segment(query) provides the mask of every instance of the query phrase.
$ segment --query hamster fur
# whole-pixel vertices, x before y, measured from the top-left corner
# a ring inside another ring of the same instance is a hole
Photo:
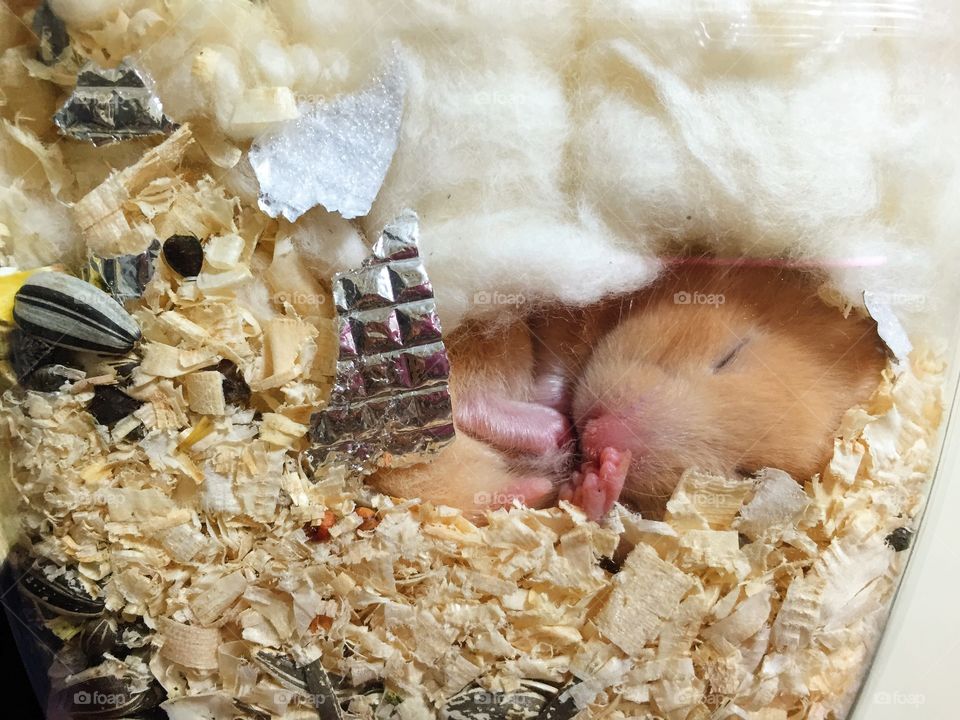
[[[649,516],[660,516],[683,470],[693,467],[725,474],[754,472],[766,466],[782,468],[800,481],[820,471],[828,460],[842,413],[868,398],[877,385],[886,360],[872,319],[849,316],[821,302],[809,275],[783,268],[692,264],[673,265],[654,285],[638,293],[582,310],[558,309],[490,334],[473,325],[461,328],[450,338],[451,388],[458,438],[430,464],[380,473],[373,480],[380,491],[452,505],[473,513],[517,499],[536,507],[555,501],[558,493],[598,520],[617,499]]]

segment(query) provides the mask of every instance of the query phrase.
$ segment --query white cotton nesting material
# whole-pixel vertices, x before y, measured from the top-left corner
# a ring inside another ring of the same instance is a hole
[[[861,306],[864,290],[897,298],[892,308],[909,330],[940,331],[957,299],[950,272],[960,260],[960,204],[960,139],[955,132],[960,48],[955,41],[959,7],[947,0],[860,3],[765,0],[466,0],[456,3],[409,0],[400,13],[392,0],[277,0],[266,5],[225,0],[54,1],[54,7],[80,32],[123,12],[140,34],[129,42],[145,49],[140,60],[156,79],[165,109],[177,122],[207,121],[240,146],[264,128],[249,121],[252,99],[273,96],[309,103],[343,96],[365,86],[395,42],[402,44],[407,93],[396,153],[378,197],[361,225],[370,237],[403,207],[415,208],[422,220],[423,245],[446,328],[489,310],[469,298],[493,290],[523,294],[528,302],[589,301],[635,288],[653,278],[648,258],[689,244],[722,255],[778,257],[827,267],[832,284],[849,303]],[[511,261],[494,276],[487,266],[496,247]],[[600,258],[612,252],[617,265],[607,273]],[[90,35],[85,42],[96,48],[104,37]],[[320,237],[311,252],[327,252]]]
[[[421,238],[425,264],[436,292],[444,298],[438,310],[445,327],[454,325],[464,317],[479,317],[489,320],[501,319],[529,309],[543,298],[543,288],[549,288],[555,300],[572,305],[587,305],[612,290],[623,292],[646,284],[657,276],[660,266],[655,258],[640,256],[618,245],[615,238],[595,226],[545,217],[535,209],[518,208],[484,214],[468,219],[456,219],[434,225],[430,236]]]
[[[260,185],[259,207],[273,218],[281,215],[293,222],[310,208],[320,205],[349,219],[367,215],[382,185],[397,146],[403,110],[404,84],[398,62],[394,62],[364,90],[327,101],[299,103],[299,118],[280,123],[256,140],[250,151],[250,160]]]

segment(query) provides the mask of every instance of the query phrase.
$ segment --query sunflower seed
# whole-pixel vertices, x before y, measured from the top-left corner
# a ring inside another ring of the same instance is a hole
[[[303,669],[296,664],[292,657],[284,654],[261,650],[254,655],[255,662],[284,688],[295,693],[305,693],[307,687]]]
[[[85,378],[87,374],[80,370],[59,364],[42,366],[32,373],[25,379],[24,384],[28,389],[44,393],[53,393],[59,391],[65,384],[76,382]]]
[[[340,704],[331,679],[318,659],[303,667],[302,671],[304,676],[307,690],[313,705],[317,712],[320,720],[341,720],[343,716],[341,711]]]
[[[234,706],[236,707],[237,711],[243,713],[243,716],[252,720],[271,720],[272,716],[268,711],[245,702],[238,699],[234,699]]]
[[[15,295],[14,320],[21,329],[58,347],[111,355],[123,355],[129,352],[141,336],[141,331],[134,320],[119,303],[102,291],[81,279],[58,272],[41,272],[31,277]]]
[[[621,563],[617,562],[615,559],[608,556],[600,556],[598,563],[599,567],[613,575],[621,571]]]
[[[135,352],[125,356],[106,356],[90,354],[84,354],[79,358],[81,367],[86,371],[88,377],[114,376],[119,384],[126,385],[132,379],[134,371],[140,364],[140,358],[136,356]]]
[[[55,706],[63,711],[63,717],[76,718],[126,718],[156,707],[165,699],[165,693],[148,672],[136,672],[115,660],[109,660],[99,665],[67,678],[63,686],[57,690],[53,699]]]
[[[132,651],[148,647],[154,634],[141,618],[136,621],[131,623],[121,625],[119,629],[119,644],[124,648]]]
[[[103,660],[103,656],[108,653],[113,653],[117,645],[118,635],[118,628],[117,621],[110,617],[102,617],[86,624],[81,631],[79,638],[80,649],[91,662],[99,662]]]
[[[440,712],[440,716],[446,720],[531,720],[536,719],[547,701],[542,693],[534,689],[524,688],[511,692],[494,692],[474,684],[466,688],[449,700]]]
[[[563,688],[552,698],[547,703],[543,708],[539,716],[539,720],[570,720],[576,716],[580,711],[570,690],[580,683],[573,682]]]
[[[382,685],[374,682],[361,687],[354,686],[345,678],[339,675],[327,672],[318,660],[303,666],[297,665],[293,658],[286,654],[260,650],[253,657],[257,664],[284,688],[304,698],[312,704],[321,720],[340,720],[343,716],[342,708],[358,695],[383,694],[384,690]]]
[[[20,579],[20,588],[27,595],[45,607],[60,615],[78,618],[97,618],[104,612],[104,600],[92,597],[73,571],[59,571],[51,564],[38,561],[33,563]]]

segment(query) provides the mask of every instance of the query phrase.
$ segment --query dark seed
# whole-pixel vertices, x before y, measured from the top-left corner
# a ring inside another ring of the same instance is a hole
[[[569,691],[575,685],[572,683],[561,690],[544,706],[538,720],[569,720],[577,715],[580,711]]]
[[[10,363],[20,383],[24,383],[35,370],[44,365],[61,365],[72,366],[71,354],[67,350],[60,348],[42,339],[29,334],[18,328],[12,328],[8,339],[9,355]]]
[[[13,315],[15,322],[22,330],[59,347],[108,355],[124,355],[131,351],[142,334],[136,322],[117,301],[98,288],[78,278],[58,272],[41,272],[32,276],[15,295]]]
[[[341,697],[341,706],[348,706],[351,700],[356,697],[362,697],[366,698],[368,703],[375,706],[382,702],[384,697],[388,692],[385,688],[382,682],[373,681],[362,687],[351,687],[346,679],[331,675],[331,679]]]
[[[86,624],[80,634],[79,641],[81,650],[92,663],[102,662],[105,653],[113,653],[117,645],[118,635],[118,629],[116,620],[109,617],[102,617]]]
[[[284,654],[260,650],[253,658],[261,668],[274,678],[282,686],[286,689],[296,693],[306,693],[306,680],[303,669],[296,664],[292,657]]]
[[[229,404],[234,404],[242,407],[248,405],[251,397],[251,390],[238,366],[233,362],[225,358],[218,364],[217,369],[224,377],[222,383],[225,401]]]
[[[514,692],[498,692],[490,691],[476,685],[470,685],[452,698],[447,703],[440,711],[440,717],[446,720],[457,720],[461,718],[483,718],[487,720],[532,720],[539,717],[546,701],[543,695],[535,690],[525,688]]]
[[[180,275],[186,278],[196,277],[201,272],[204,256],[202,245],[197,237],[186,235],[173,235],[164,242],[162,250],[163,256],[169,267]]]
[[[135,443],[144,439],[148,433],[147,429],[142,423],[136,427],[123,438],[127,442]]]
[[[80,358],[80,366],[85,370],[88,377],[97,377],[112,376],[116,378],[116,382],[122,387],[128,384],[140,362],[140,358],[128,356],[120,357],[112,356],[108,357],[86,354]]]
[[[607,556],[601,556],[598,563],[602,569],[612,574],[615,574],[619,572],[621,568],[619,563],[617,563],[614,559]]]
[[[886,536],[885,543],[897,552],[901,552],[909,548],[911,543],[913,532],[904,526],[896,529]]]
[[[50,393],[59,391],[65,384],[75,382],[84,378],[86,374],[83,371],[61,365],[48,365],[39,368],[28,376],[23,383],[26,388],[39,392]]]
[[[751,539],[743,533],[738,533],[738,539],[739,547],[742,548],[751,543]]]
[[[37,9],[33,19],[32,28],[39,41],[38,57],[44,64],[51,65],[57,61],[69,45],[69,36],[64,23],[51,9],[48,2],[44,0]]]
[[[104,600],[93,598],[79,580],[66,574],[61,574],[53,578],[49,577],[45,569],[52,567],[47,563],[34,562],[20,579],[20,588],[29,596],[45,607],[61,615],[78,618],[97,618],[104,612]]]
[[[118,645],[127,650],[136,650],[149,646],[152,636],[152,632],[149,628],[141,619],[135,622],[120,625],[118,631]]]
[[[109,426],[130,415],[142,406],[142,402],[131,397],[115,386],[96,386],[94,397],[87,409],[99,424]]]
[[[118,378],[123,381],[129,381],[131,378],[135,369],[139,366],[139,363],[132,361],[125,361],[113,365],[114,369]]]
[[[92,365],[86,365],[87,374],[91,376],[108,375],[113,373],[120,382],[122,384],[128,383],[133,376],[133,371],[140,367],[140,362],[137,360],[131,360],[127,358],[108,358]]]
[[[318,659],[310,663],[302,668],[308,694],[311,698],[314,707],[317,711],[320,720],[342,720],[342,714],[339,702],[331,679]]]
[[[281,653],[261,650],[253,656],[256,663],[285,689],[309,699],[314,705],[320,720],[339,720],[343,717],[342,710],[352,699],[361,695],[374,699],[377,705],[388,693],[380,682],[372,682],[360,687],[352,685],[346,678],[326,671],[318,660],[304,666],[298,665],[291,656]]]
[[[145,689],[137,690],[144,683],[141,676],[130,673],[117,677],[115,663],[105,663],[72,676],[72,681],[58,692],[55,698],[56,703],[63,712],[63,716],[71,718],[124,718],[146,712],[158,706],[165,698],[165,693],[156,682],[150,683]]]

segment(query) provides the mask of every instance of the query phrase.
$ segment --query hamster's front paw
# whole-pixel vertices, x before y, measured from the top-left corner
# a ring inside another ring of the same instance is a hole
[[[619,497],[624,485],[631,458],[630,452],[607,447],[600,452],[597,461],[585,461],[579,471],[574,472],[572,479],[560,490],[560,498],[580,507],[591,520],[598,521],[610,510]]]

